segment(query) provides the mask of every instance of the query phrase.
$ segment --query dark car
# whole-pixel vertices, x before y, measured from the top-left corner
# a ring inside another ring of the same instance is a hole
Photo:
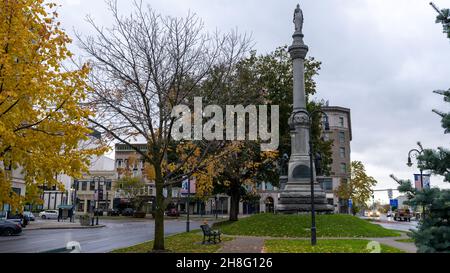
[[[166,213],[167,216],[172,217],[179,217],[180,215],[179,211],[175,208],[171,208],[173,209],[168,210]]]
[[[123,210],[122,210],[121,214],[123,215],[121,216],[133,216],[134,214],[134,210],[131,208],[127,208]]]
[[[22,228],[20,224],[12,221],[6,220],[0,220],[0,235],[8,236],[11,235],[19,234],[22,232]]]
[[[23,213],[24,217],[27,217],[29,221],[35,221],[35,217],[33,213],[29,211],[26,211]]]
[[[110,216],[120,216],[120,211],[116,209],[110,209],[112,210],[108,210],[107,215]]]
[[[11,221],[12,222],[18,223],[22,226],[20,227],[25,227],[27,226],[29,222],[29,218],[28,217],[21,214],[17,214],[13,215],[14,214],[9,214],[7,218],[7,220]]]

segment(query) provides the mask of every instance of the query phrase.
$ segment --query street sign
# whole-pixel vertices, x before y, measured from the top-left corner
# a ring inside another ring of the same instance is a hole
[[[396,207],[394,208],[398,208],[398,199],[391,199],[390,201],[390,205],[392,208]]]
[[[349,209],[350,207],[351,209],[353,205],[352,200],[353,199],[349,199],[348,202]]]

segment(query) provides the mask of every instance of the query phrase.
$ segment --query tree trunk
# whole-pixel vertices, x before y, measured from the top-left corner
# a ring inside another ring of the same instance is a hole
[[[230,203],[230,215],[229,220],[232,221],[238,221],[239,210],[240,194],[240,188],[238,183],[232,183],[231,189],[230,192],[231,198]]]
[[[156,206],[155,217],[154,242],[153,251],[165,251],[164,238],[164,210],[165,208],[163,192],[163,185],[164,183],[161,176],[161,169],[155,166],[156,178]]]

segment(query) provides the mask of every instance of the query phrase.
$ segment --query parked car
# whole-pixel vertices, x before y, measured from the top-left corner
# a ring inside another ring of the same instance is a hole
[[[133,216],[134,214],[134,209],[130,208],[125,208],[127,209],[122,210],[121,214],[123,215],[121,216]]]
[[[27,217],[29,221],[35,221],[35,217],[33,213],[29,211],[26,211],[23,213],[24,217]]]
[[[173,209],[169,209],[166,213],[166,216],[173,217],[179,217],[180,215],[179,211],[175,208],[171,208]]]
[[[8,220],[0,220],[0,235],[8,236],[11,235],[20,234],[22,231],[22,227],[19,223]]]
[[[57,219],[58,217],[59,212],[56,210],[46,210],[44,211],[43,211],[39,213],[39,217],[42,219]]]
[[[412,215],[409,209],[399,209],[395,212],[394,216],[394,220],[397,221],[409,221],[410,223]]]
[[[21,227],[25,227],[27,226],[29,222],[29,218],[25,216],[22,214],[13,214],[9,213],[7,217],[7,220],[17,223],[21,225]]]
[[[120,216],[120,211],[116,209],[110,209],[109,211],[108,209],[107,215],[110,216]]]

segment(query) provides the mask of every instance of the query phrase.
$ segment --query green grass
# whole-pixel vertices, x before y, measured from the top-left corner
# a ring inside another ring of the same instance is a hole
[[[224,233],[230,235],[262,236],[281,237],[310,237],[311,215],[305,215],[259,214],[250,217],[244,218],[236,222],[224,222],[218,223],[213,227],[218,228]],[[399,232],[391,231],[380,226],[350,215],[316,215],[317,237],[347,237],[356,238],[369,237],[373,238],[380,237],[393,237],[400,236]]]
[[[265,240],[265,251],[268,253],[371,253],[372,249],[367,247],[370,241],[368,240],[319,240],[316,246],[312,247],[309,240]],[[381,244],[381,253],[404,253],[402,250]]]
[[[178,235],[166,237],[165,242],[166,249],[170,252],[177,253],[212,253],[216,252],[221,248],[223,244],[202,244],[203,237],[198,229],[189,233],[176,234]],[[149,241],[144,243],[129,247],[113,250],[112,253],[148,253],[152,251],[153,245],[153,241]],[[232,238],[223,237],[225,238],[221,238],[223,242],[232,240]]]
[[[415,243],[415,240],[411,238],[407,239],[400,239],[396,240],[397,242],[408,243]]]

